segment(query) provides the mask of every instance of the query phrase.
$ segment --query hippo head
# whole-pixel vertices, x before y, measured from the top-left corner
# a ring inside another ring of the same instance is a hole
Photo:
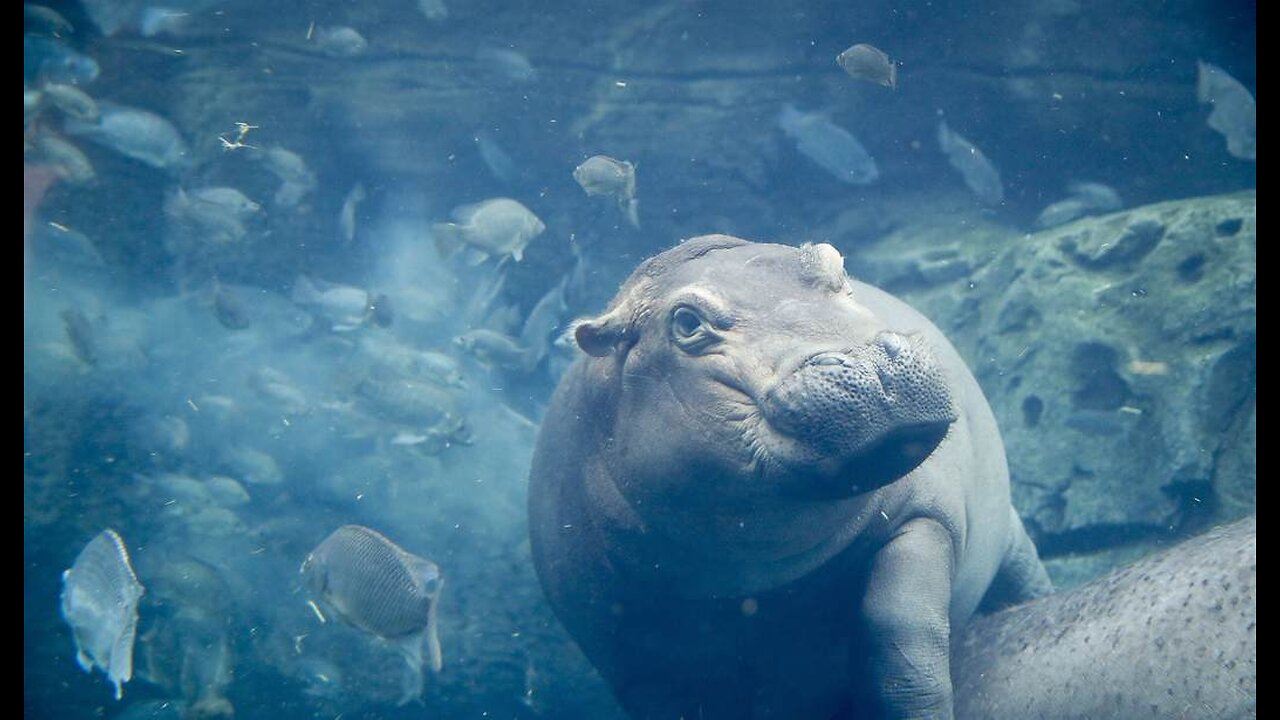
[[[618,434],[620,449],[642,466],[668,474],[673,480],[660,479],[635,489],[638,495],[677,495],[708,489],[686,487],[690,472],[664,467],[671,458],[696,471],[697,485],[714,484],[718,499],[784,496],[814,500],[855,496],[905,477],[943,440],[957,415],[946,378],[932,352],[917,335],[901,333],[859,301],[837,251],[829,245],[784,246],[752,243],[722,235],[690,240],[640,266],[604,315],[578,323],[574,333],[579,346],[589,354],[619,362]]]

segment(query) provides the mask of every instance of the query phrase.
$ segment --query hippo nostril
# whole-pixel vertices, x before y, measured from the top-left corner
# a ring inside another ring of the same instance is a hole
[[[908,343],[906,338],[899,334],[890,332],[882,332],[877,335],[875,342],[881,346],[889,360],[895,360],[908,349]]]

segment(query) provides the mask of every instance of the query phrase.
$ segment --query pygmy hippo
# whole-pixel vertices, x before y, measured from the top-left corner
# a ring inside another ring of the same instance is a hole
[[[1050,582],[1011,503],[1006,459],[994,417],[975,379],[940,331],[905,303],[846,276],[839,252],[829,245],[782,246],[714,235],[691,239],[640,264],[602,315],[577,322],[572,333],[583,354],[563,376],[538,438],[530,481],[530,521],[534,564],[555,612],[631,714],[643,718],[708,718],[951,717],[949,646],[952,631],[971,617],[982,600],[1016,602],[1049,593]]]

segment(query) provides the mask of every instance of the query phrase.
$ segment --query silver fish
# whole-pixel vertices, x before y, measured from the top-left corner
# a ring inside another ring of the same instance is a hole
[[[99,105],[100,114],[95,124],[69,118],[63,127],[68,134],[83,137],[155,168],[178,168],[187,164],[189,159],[187,144],[173,125],[161,116],[138,108],[103,103]]]
[[[417,5],[419,12],[428,20],[434,22],[440,22],[448,18],[449,12],[444,0],[418,0]]]
[[[1208,119],[1208,126],[1226,138],[1229,153],[1234,157],[1256,161],[1256,101],[1246,87],[1219,66],[1199,61],[1198,70],[1197,95],[1199,102],[1213,105],[1213,109]]]
[[[981,150],[968,140],[951,130],[945,121],[940,121],[937,134],[938,142],[941,150],[946,155],[951,166],[961,173],[965,183],[984,205],[993,206],[1001,204],[1004,199],[1004,191],[998,171]]]
[[[355,29],[345,26],[319,27],[315,29],[312,38],[321,52],[329,56],[338,58],[353,57],[364,52],[368,46],[368,41]]]
[[[612,196],[633,227],[639,228],[638,203],[636,199],[636,167],[632,162],[618,160],[604,155],[596,155],[588,159],[575,168],[573,175],[575,180],[589,196]]]
[[[327,609],[354,627],[394,644],[407,663],[400,705],[421,695],[424,661],[434,673],[442,669],[442,656],[437,629],[438,601],[444,581],[438,566],[429,560],[409,553],[378,532],[360,525],[345,525],[333,532],[308,555],[300,570],[315,598]]]
[[[482,160],[494,177],[504,183],[511,184],[518,178],[519,173],[515,162],[491,134],[483,131],[475,132],[474,140]]]
[[[131,679],[133,651],[138,617],[138,603],[145,591],[134,573],[126,546],[118,533],[106,528],[82,549],[71,568],[62,574],[61,613],[72,629],[77,648],[77,662],[86,673],[96,667],[102,669],[115,687],[115,699],[122,699],[123,684]]]
[[[476,60],[494,72],[508,79],[518,82],[529,82],[536,79],[536,70],[529,60],[524,54],[512,49],[483,46],[477,50]]]
[[[518,201],[507,198],[494,198],[470,205],[461,206],[453,211],[453,223],[436,223],[432,229],[440,255],[450,257],[459,245],[465,245],[475,252],[471,264],[478,264],[492,256],[503,258],[510,257],[519,262],[528,243],[545,231],[546,226],[534,213]]]
[[[795,141],[799,152],[813,161],[841,182],[849,184],[865,185],[875,182],[879,177],[878,167],[864,146],[849,132],[819,113],[802,113],[788,103],[783,108],[777,120],[779,126],[788,137]]]
[[[32,150],[24,159],[34,165],[46,166],[52,169],[62,179],[73,184],[83,184],[95,178],[95,171],[90,161],[79,148],[50,131],[40,130],[35,138]]]
[[[852,46],[839,54],[836,59],[841,68],[852,77],[895,89],[897,84],[897,65],[881,50],[869,44],[861,43]]]
[[[340,238],[345,242],[349,243],[354,240],[356,232],[358,206],[366,199],[366,192],[362,183],[358,182],[346,194],[340,210],[338,223]]]
[[[402,379],[386,380],[367,378],[358,384],[355,392],[380,416],[396,422],[411,425],[418,430],[425,430],[439,426],[454,426],[461,415],[454,397],[442,388],[432,383]]]
[[[251,323],[251,314],[248,305],[238,290],[214,281],[213,302],[215,317],[223,327],[232,330],[240,330],[247,329]]]
[[[1083,216],[1115,211],[1121,208],[1123,203],[1118,193],[1108,186],[1096,182],[1078,181],[1067,184],[1070,197],[1050,204],[1037,216],[1036,227],[1043,229],[1064,224]]]
[[[95,101],[84,91],[73,85],[49,83],[42,88],[44,95],[44,100],[68,116],[84,121],[89,122],[96,120],[100,113],[99,109]]]
[[[74,31],[73,27],[61,14],[46,6],[24,3],[24,28],[35,30],[54,36],[62,36],[70,34]]]
[[[168,197],[165,204],[165,213],[175,221],[195,231],[206,240],[222,244],[236,242],[244,238],[247,231],[244,223],[253,215],[260,211],[260,206],[234,187],[206,187],[187,191],[180,188]]]
[[[538,349],[524,346],[516,339],[496,331],[482,328],[469,331],[455,338],[454,343],[459,349],[471,355],[484,364],[517,370],[528,371],[532,370],[540,356]]]
[[[308,194],[314,191],[318,183],[317,178],[300,155],[281,146],[270,146],[256,155],[268,170],[282,181],[274,197],[274,202],[281,207],[295,208]]]
[[[328,283],[321,285],[304,276],[299,276],[295,282],[291,297],[294,303],[310,310],[328,322],[332,330],[339,332],[355,330],[369,323],[373,318],[373,298],[367,290],[350,286]]]

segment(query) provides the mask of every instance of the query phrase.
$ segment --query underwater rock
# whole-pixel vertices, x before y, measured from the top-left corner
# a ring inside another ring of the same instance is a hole
[[[900,292],[956,339],[960,352],[970,359],[1000,421],[1013,477],[1015,504],[1027,518],[1043,554],[1092,553],[1120,545],[1169,536],[1169,528],[1184,532],[1212,521],[1229,521],[1256,506],[1256,195],[1252,192],[1163,203],[1072,223],[1025,237],[998,230],[972,231],[959,248],[980,269],[953,282],[938,285],[904,284]],[[1085,575],[1107,569],[1103,563]]]

